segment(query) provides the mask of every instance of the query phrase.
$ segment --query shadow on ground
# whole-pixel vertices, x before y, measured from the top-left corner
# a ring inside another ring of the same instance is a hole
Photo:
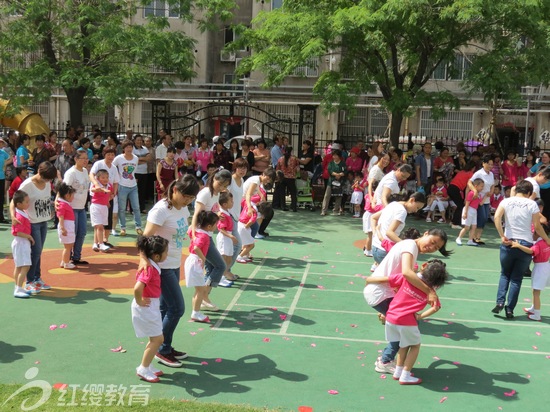
[[[87,291],[68,289],[45,291],[32,298],[35,299],[50,301],[54,302],[57,304],[79,304],[77,305],[85,304],[91,301],[102,300],[112,303],[127,303],[132,299],[118,296],[114,296],[108,291],[102,288],[95,288],[95,289]]]
[[[304,326],[311,326],[317,322],[295,314],[289,315],[282,311],[280,311],[275,307],[267,308],[269,307],[241,310],[234,310],[239,307],[237,305],[234,309],[228,312],[225,317],[219,328],[236,328],[242,331],[262,330],[273,331],[279,329],[284,321]],[[211,322],[216,322],[215,315],[211,316]]]
[[[191,358],[185,361],[185,372],[174,371],[173,373],[165,374],[161,379],[161,384],[173,385],[185,388],[188,394],[197,398],[204,398],[213,396],[223,393],[244,393],[250,391],[252,388],[242,383],[273,378],[277,378],[291,382],[302,382],[308,380],[308,376],[300,373],[280,370],[275,362],[263,354],[253,354],[235,360],[218,358],[207,358],[203,359]]]
[[[13,345],[4,341],[0,341],[0,364],[9,363],[19,360],[23,358],[24,354],[36,351],[36,347],[25,345]]]
[[[442,337],[455,341],[480,340],[478,333],[487,333],[491,334],[502,333],[499,329],[485,327],[473,328],[463,325],[465,324],[458,323],[435,319],[426,319],[419,325],[423,334]]]
[[[486,396],[490,396],[507,401],[515,401],[519,400],[520,391],[517,386],[528,384],[530,380],[514,372],[499,372],[489,373],[477,367],[441,359],[434,362],[427,368],[414,368],[414,374],[422,379],[422,387],[442,394],[455,393],[466,393]]]

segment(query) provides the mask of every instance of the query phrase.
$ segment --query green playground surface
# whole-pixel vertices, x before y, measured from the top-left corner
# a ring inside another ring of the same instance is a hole
[[[143,352],[145,340],[135,337],[130,318],[131,290],[137,265],[133,235],[111,239],[119,246],[113,254],[98,254],[91,251],[91,229],[87,235],[83,257],[92,264],[82,273],[57,269],[59,253],[55,231],[49,231],[44,258],[43,277],[53,288],[25,301],[12,298],[11,236],[7,225],[0,226],[0,312],[3,316],[0,339],[0,383],[23,385],[43,381],[56,388],[78,388],[74,401],[81,406],[90,387],[130,388],[143,383],[150,399],[193,400],[287,411],[376,411],[406,409],[412,411],[444,411],[487,410],[524,411],[541,410],[550,402],[550,293],[542,292],[542,322],[529,321],[521,310],[531,302],[530,279],[525,278],[513,321],[492,314],[500,270],[497,234],[492,225],[485,230],[486,247],[459,247],[453,242],[458,231],[446,227],[453,255],[444,260],[453,279],[439,293],[443,307],[434,317],[421,323],[422,347],[413,373],[424,380],[422,385],[403,387],[388,376],[374,372],[373,363],[384,347],[384,328],[379,322],[375,311],[366,305],[361,291],[373,260],[362,255],[361,219],[335,216],[320,217],[318,213],[301,210],[297,213],[278,211],[269,228],[270,238],[257,241],[252,264],[238,264],[234,271],[242,277],[233,287],[213,290],[212,299],[223,310],[210,314],[211,324],[189,322],[192,290],[182,285],[187,308],[174,337],[174,346],[190,355],[180,370],[161,366],[165,373],[158,384],[147,384],[137,379],[134,372]],[[437,224],[428,224],[411,216],[406,223],[422,231]],[[62,391],[53,391],[53,402],[67,407],[68,392],[60,402]],[[106,393],[97,395],[104,410],[109,410]],[[435,255],[420,255],[419,265]],[[110,351],[121,346],[126,352]]]

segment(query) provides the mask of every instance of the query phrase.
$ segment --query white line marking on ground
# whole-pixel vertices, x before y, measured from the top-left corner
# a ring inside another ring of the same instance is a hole
[[[542,356],[550,356],[550,352],[546,352],[533,350],[528,351],[526,350],[519,350],[499,348],[494,348],[472,347],[473,346],[464,347],[453,345],[430,344],[422,343],[422,347],[426,347],[446,349],[454,349],[472,351],[505,353],[512,354],[520,354]],[[379,344],[386,344],[383,340],[358,339],[354,338],[349,338],[331,337],[315,335],[306,335],[287,333],[284,336],[297,338],[320,339],[348,342],[368,343]],[[280,336],[281,332],[253,331],[244,331],[237,329],[218,329],[218,331],[234,332],[274,336]]]
[[[252,281],[256,275],[262,267],[262,266],[265,261],[265,257],[260,263],[253,271],[242,286],[239,289],[235,295],[218,320],[212,328],[213,329],[219,328],[219,327],[223,322],[244,291],[246,290],[246,288]]]
[[[282,334],[286,334],[293,314],[297,306],[298,301],[303,290],[303,287],[299,287],[289,308],[286,315],[286,319],[284,320],[279,333]],[[301,280],[300,284],[305,284],[311,264],[309,262],[306,267]]]

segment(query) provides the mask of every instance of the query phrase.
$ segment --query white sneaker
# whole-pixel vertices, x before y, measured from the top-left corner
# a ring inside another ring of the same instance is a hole
[[[432,221],[432,219],[430,218],[426,218],[426,222],[429,223],[433,222]]]
[[[249,262],[248,260],[240,256],[238,256],[236,260],[237,263],[245,264]]]
[[[63,268],[66,269],[75,269],[76,267],[77,266],[72,263],[73,262],[67,262],[69,263],[64,263]]]
[[[456,241],[457,245],[461,246],[462,244],[461,238],[456,238]]]
[[[375,263],[371,266],[370,271],[373,272],[374,272],[378,266],[378,265],[379,264]]]
[[[475,242],[471,240],[470,239],[467,243],[468,246],[477,246],[475,247],[479,246],[478,243]]]
[[[156,376],[159,377],[164,375],[164,372],[161,370],[156,368],[151,365],[150,365],[148,369]]]
[[[141,379],[151,383],[155,383],[160,381],[160,380],[149,368],[145,368],[140,365],[140,366],[136,368],[136,372],[138,377]]]
[[[399,379],[399,384],[402,385],[415,385],[420,384],[422,383],[422,379],[415,377],[404,371]]]
[[[37,294],[41,292],[41,288],[37,286],[36,286],[35,282],[30,282],[32,283],[27,283],[24,288],[25,291],[33,295]]]
[[[110,250],[110,247],[105,245],[105,243],[104,245],[103,243],[99,245],[99,250],[102,252],[106,252]]]
[[[265,239],[265,236],[258,233],[257,233],[254,238],[257,239]]]
[[[14,291],[14,297],[17,298],[21,298],[26,299],[30,297],[30,296],[25,290],[21,288],[20,290],[19,288]]]
[[[97,243],[94,243],[92,247],[93,251],[98,252],[99,252],[100,249]]]
[[[42,290],[51,290],[51,286],[47,284],[40,278],[38,280],[34,282],[36,287],[40,288]]]
[[[191,320],[197,322],[208,323],[210,322],[209,317],[205,315],[199,311],[200,312],[193,312],[191,316]]]
[[[382,361],[380,357],[375,363],[375,371],[381,373],[389,373],[393,374],[395,371],[395,361],[384,363]]]
[[[205,310],[209,311],[216,312],[220,310],[215,304],[203,301],[200,308],[202,309],[200,310]]]
[[[367,250],[364,246],[363,251],[364,255],[368,257],[373,257],[372,250]]]
[[[222,287],[226,287],[228,288],[233,286],[233,282],[231,281],[230,281],[224,277],[222,277],[222,278],[218,284],[218,286]]]
[[[117,231],[113,229],[111,232],[111,235],[116,237],[120,235],[118,233]]]

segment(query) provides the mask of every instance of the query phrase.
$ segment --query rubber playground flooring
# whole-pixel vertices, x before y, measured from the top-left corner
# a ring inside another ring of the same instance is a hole
[[[360,218],[328,216],[301,210],[297,213],[278,212],[269,228],[270,238],[256,242],[253,264],[239,265],[234,269],[242,278],[231,288],[217,288],[212,295],[213,302],[225,310],[210,314],[211,324],[189,323],[192,290],[182,286],[188,308],[174,336],[174,346],[190,354],[182,369],[166,368],[160,383],[150,385],[150,397],[248,405],[288,411],[375,411],[405,409],[412,411],[518,410],[542,410],[550,399],[550,294],[543,291],[543,322],[531,322],[523,314],[522,307],[531,305],[530,279],[525,279],[514,321],[492,314],[500,269],[496,231],[491,227],[486,230],[487,246],[478,248],[454,245],[457,230],[448,230],[453,255],[445,260],[453,280],[439,292],[443,307],[434,317],[420,324],[423,342],[414,374],[424,379],[422,385],[403,387],[390,376],[374,372],[373,363],[385,345],[384,332],[373,309],[367,306],[361,293],[373,259],[363,256]],[[145,340],[136,338],[130,321],[130,304],[137,260],[133,235],[113,239],[118,247],[113,254],[92,253],[89,229],[83,256],[91,265],[77,272],[57,268],[60,254],[55,233],[50,230],[43,256],[43,277],[54,288],[28,300],[12,299],[12,262],[9,252],[11,236],[7,226],[2,224],[0,239],[0,312],[2,316],[0,340],[0,383],[26,384],[25,373],[32,367],[38,368],[38,378],[53,384],[66,383],[81,388],[93,384],[138,385],[134,371],[142,356]],[[410,216],[406,224],[425,230],[429,225]],[[421,254],[419,264],[434,256]],[[126,353],[110,351],[122,345]],[[65,325],[51,331],[50,325]]]

